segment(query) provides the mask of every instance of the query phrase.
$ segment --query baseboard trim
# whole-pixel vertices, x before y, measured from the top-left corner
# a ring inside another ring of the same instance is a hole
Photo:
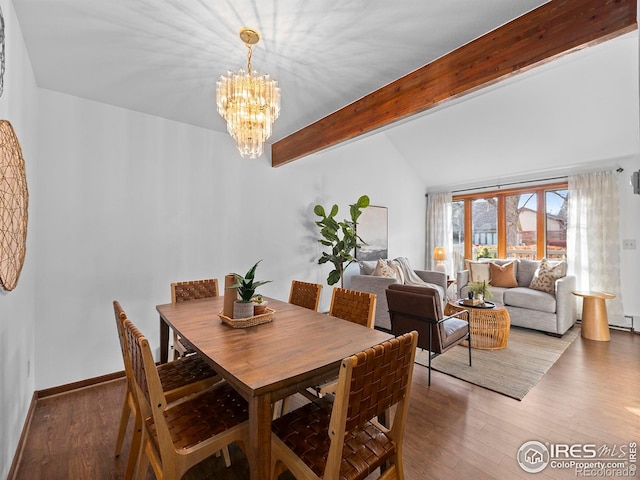
[[[16,449],[12,463],[8,473],[7,480],[14,480],[16,476],[18,467],[21,461],[26,440],[37,404],[40,399],[72,392],[82,389],[92,387],[99,384],[117,380],[125,377],[124,371],[120,371],[79,381],[46,389],[34,391],[23,427]]]
[[[16,478],[17,470],[20,463],[26,442],[26,439],[38,400],[37,393],[34,391],[20,437],[18,442],[13,460],[7,476],[7,480],[12,480]]]
[[[94,386],[103,383],[126,377],[124,371],[122,371],[112,373],[75,382],[41,390],[36,390],[34,394],[36,394],[38,399],[46,398],[51,396],[63,394]]]

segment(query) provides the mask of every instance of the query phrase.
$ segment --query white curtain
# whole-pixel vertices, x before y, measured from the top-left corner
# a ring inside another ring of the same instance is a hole
[[[619,224],[619,197],[618,184],[613,171],[607,171],[578,175],[569,177],[569,209],[567,235],[568,263],[568,273],[576,276],[577,290],[588,291],[601,291],[615,294],[616,298],[606,301],[609,323],[613,325],[623,325],[623,308],[620,285]],[[581,311],[581,297],[578,303]]]
[[[444,247],[446,252],[447,258],[445,262],[446,273],[450,276],[454,276],[452,264],[453,235],[452,230],[452,196],[451,192],[428,194],[427,201],[426,230],[426,263],[428,269],[434,270],[437,262],[433,259],[434,247]]]

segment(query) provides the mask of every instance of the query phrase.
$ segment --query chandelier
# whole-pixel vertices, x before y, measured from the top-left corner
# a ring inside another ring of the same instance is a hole
[[[249,158],[256,158],[262,155],[264,143],[272,135],[272,124],[278,118],[280,111],[280,90],[276,81],[271,79],[268,74],[258,75],[256,71],[251,71],[252,46],[258,43],[260,39],[259,33],[255,29],[245,28],[240,30],[240,38],[245,44],[248,49],[248,60],[246,73],[242,68],[237,73],[230,71],[226,75],[221,75],[216,92],[218,113],[227,121],[227,130],[236,143],[242,157]]]

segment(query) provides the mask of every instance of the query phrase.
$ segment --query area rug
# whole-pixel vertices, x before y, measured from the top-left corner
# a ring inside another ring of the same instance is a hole
[[[580,332],[579,328],[573,327],[560,338],[553,337],[537,331],[515,327],[511,327],[508,344],[504,350],[484,350],[472,349],[472,368],[468,364],[468,347],[457,346],[432,360],[432,368],[443,373],[518,400],[522,399],[528,393],[578,336]],[[416,363],[428,365],[428,353],[419,349],[416,355]]]

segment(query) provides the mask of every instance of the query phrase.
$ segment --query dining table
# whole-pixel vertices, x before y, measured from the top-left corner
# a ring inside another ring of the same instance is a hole
[[[247,452],[251,480],[268,480],[270,476],[272,404],[303,389],[337,377],[341,360],[393,337],[390,333],[368,328],[342,319],[272,298],[267,298],[269,307],[275,311],[270,322],[243,328],[234,328],[221,321],[224,297],[220,296],[177,303],[163,304],[156,307],[160,317],[161,362],[167,362],[169,329],[173,329],[231,385],[248,401],[250,440]]]

